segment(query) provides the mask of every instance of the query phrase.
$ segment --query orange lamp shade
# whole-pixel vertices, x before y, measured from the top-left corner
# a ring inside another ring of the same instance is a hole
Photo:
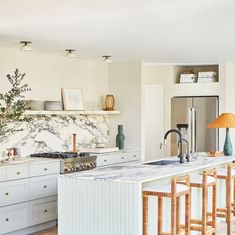
[[[235,115],[231,113],[222,113],[219,117],[212,121],[207,127],[208,128],[230,128],[235,127]]]

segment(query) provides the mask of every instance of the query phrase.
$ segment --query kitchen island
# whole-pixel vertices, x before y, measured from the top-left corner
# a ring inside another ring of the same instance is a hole
[[[59,223],[59,235],[142,235],[142,191],[145,186],[158,183],[169,182],[173,176],[188,174],[200,173],[205,169],[215,167],[222,167],[235,160],[235,156],[229,157],[222,157],[212,158],[202,153],[193,155],[191,162],[182,164],[176,163],[162,166],[160,165],[151,165],[140,163],[128,163],[99,168],[89,171],[59,176],[59,187],[58,191],[59,209],[58,213]],[[151,197],[149,201],[150,204],[149,209],[149,235],[156,234],[157,224],[156,225],[157,207],[156,198]],[[169,212],[169,199],[166,199],[164,206],[164,229],[169,230],[170,219]],[[219,200],[225,202],[221,192],[225,190],[222,182],[218,191],[220,191]],[[195,216],[199,211],[200,205],[196,205],[192,204]]]

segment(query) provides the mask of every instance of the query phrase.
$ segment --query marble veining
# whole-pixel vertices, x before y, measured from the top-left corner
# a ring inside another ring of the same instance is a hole
[[[115,181],[137,183],[141,183],[159,179],[164,178],[175,175],[190,172],[195,170],[199,170],[204,168],[216,166],[217,164],[221,164],[230,162],[235,159],[235,156],[227,157],[219,157],[215,158],[209,157],[204,153],[194,154],[191,162],[182,164],[178,163],[171,164],[163,166],[155,165],[147,165],[142,163],[125,163],[101,168],[97,168],[93,170],[65,175],[61,176],[70,179],[83,179],[96,180]],[[178,159],[174,157],[170,159]]]
[[[0,137],[0,159],[5,157],[6,149],[12,147],[20,148],[21,155],[22,157],[27,156],[31,153],[54,151],[68,151],[72,150],[72,134],[77,133],[77,149],[95,147],[97,142],[107,143],[109,139],[109,120],[107,115],[79,115],[75,116],[55,115],[32,115],[32,120],[26,122],[10,124],[19,129],[24,129],[21,131],[12,133],[10,132],[5,135]]]

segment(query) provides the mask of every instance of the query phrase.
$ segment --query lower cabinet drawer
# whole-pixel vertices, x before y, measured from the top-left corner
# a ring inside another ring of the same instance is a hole
[[[28,166],[26,165],[21,165],[19,166],[8,167],[7,170],[7,180],[13,180],[27,178],[28,176]]]
[[[140,160],[140,153],[138,152],[130,152],[126,153],[123,153],[121,159],[122,162],[135,161]]]
[[[28,203],[23,203],[15,205],[0,208],[0,234],[4,234],[13,231],[18,230],[24,228],[28,226]]]
[[[57,218],[57,202],[56,197],[54,197],[50,199],[47,198],[43,200],[44,199],[41,199],[30,202],[29,209],[29,214],[30,222],[29,222],[31,226],[37,224],[53,220]]]
[[[97,167],[102,166],[115,164],[124,162],[135,161],[140,160],[140,153],[136,151],[137,152],[133,151],[134,152],[125,152],[117,154],[110,154],[98,156],[96,161],[97,163]]]
[[[6,168],[0,168],[0,182],[6,181]]]
[[[46,176],[31,178],[29,180],[29,196],[30,200],[51,196],[53,196],[57,194],[57,176],[59,175],[49,175],[51,176]]]
[[[109,154],[111,155],[106,155],[98,156],[96,161],[97,165],[97,167],[102,166],[114,164],[120,162],[120,154],[114,154],[116,155],[111,154],[113,155]]]
[[[0,207],[17,203],[24,202],[28,200],[28,180],[15,180],[17,181],[12,181],[0,183]]]
[[[45,175],[54,174],[59,174],[60,172],[60,163],[59,161],[57,162],[49,162],[37,164],[33,164],[29,165],[29,177],[41,176]]]

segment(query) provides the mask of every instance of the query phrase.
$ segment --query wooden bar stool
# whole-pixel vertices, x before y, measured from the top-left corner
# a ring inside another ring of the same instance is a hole
[[[143,189],[143,235],[148,235],[148,196],[158,196],[158,235],[175,235],[180,233],[181,227],[184,227],[185,235],[190,235],[190,214],[191,210],[190,205],[191,205],[190,188],[190,178],[187,174],[187,176],[178,177],[174,177],[170,183],[166,184],[158,184],[149,186]],[[171,233],[167,233],[162,231],[163,220],[162,216],[163,208],[163,197],[167,197],[171,198]],[[180,225],[180,197],[185,195],[185,225]]]
[[[225,180],[226,182],[226,208],[217,208],[217,217],[219,217],[226,218],[227,228],[227,235],[231,235],[231,221],[232,213],[235,214],[235,170],[235,163],[232,163],[228,165],[227,168],[222,168],[218,169],[217,178],[220,179]],[[232,186],[232,180],[233,182],[233,191],[234,196],[233,199],[233,203],[231,202],[232,200],[231,194]]]
[[[193,230],[200,231],[202,235],[206,235],[215,234],[216,232],[216,177],[217,179],[216,169],[212,169],[208,170],[205,170],[202,175],[196,175],[191,177],[191,191],[193,187],[200,188],[202,189],[202,218],[201,220],[191,219],[191,225],[190,229]],[[212,213],[208,213],[208,188],[212,186]],[[207,221],[209,217],[213,217],[211,221]],[[193,198],[192,199],[194,202]]]

